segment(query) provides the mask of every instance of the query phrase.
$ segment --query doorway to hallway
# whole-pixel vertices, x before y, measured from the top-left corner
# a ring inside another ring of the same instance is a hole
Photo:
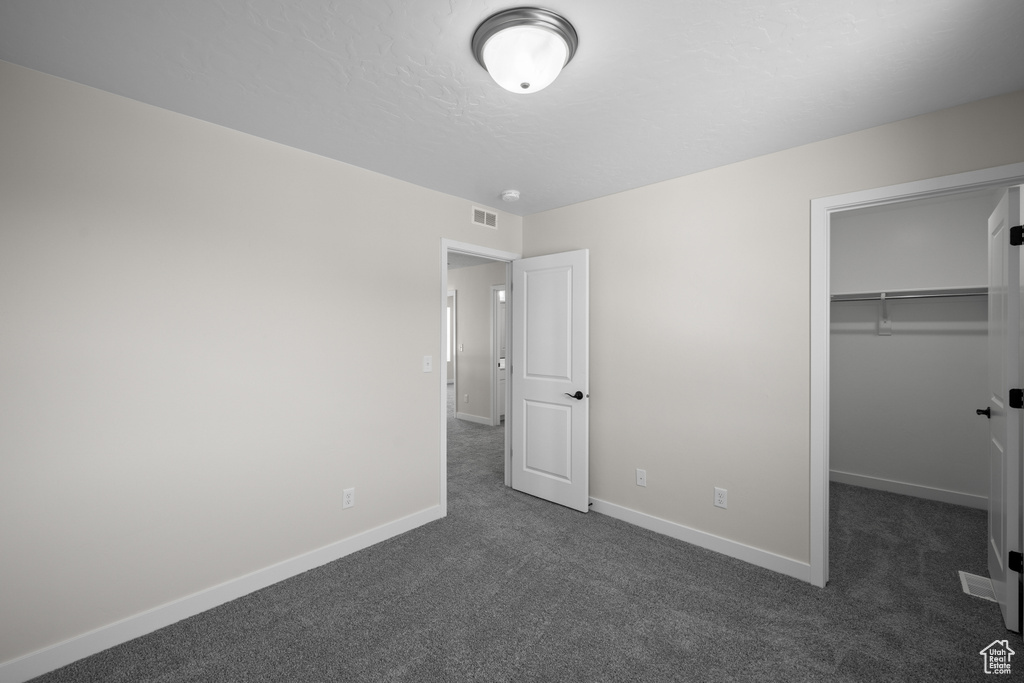
[[[504,414],[506,382],[504,382],[506,313],[505,296],[508,267],[507,261],[449,250],[447,256],[447,296],[448,304],[446,348],[449,354],[449,371],[447,377],[445,434],[447,446],[446,459],[449,471],[456,469],[469,458],[484,460],[489,463],[482,471],[491,472],[490,460],[494,466],[493,472],[499,483],[504,483],[505,445]]]
[[[451,373],[442,373],[439,389],[441,393],[440,440],[441,475],[439,484],[441,505],[447,510],[448,498],[448,468],[454,466],[451,457],[461,454],[464,447],[481,446],[479,437],[488,434],[488,452],[494,442],[500,450],[500,482],[506,486],[510,486],[510,441],[508,437],[509,420],[493,422],[491,412],[494,391],[492,385],[492,363],[497,364],[493,341],[492,286],[509,282],[512,261],[521,258],[519,254],[442,239],[442,301],[443,321],[440,348],[444,357],[451,353],[453,364]],[[455,305],[452,315],[447,312],[451,301]],[[467,301],[467,296],[477,301]]]
[[[442,320],[448,321],[446,309],[452,296],[456,302],[454,417],[497,426],[502,402],[507,409],[504,431],[504,484],[523,492],[586,513],[589,508],[589,253],[586,249],[524,258],[442,239]],[[477,316],[485,324],[489,321],[489,343],[466,341],[467,298],[450,285],[473,280],[451,267],[454,259],[466,259],[481,271],[484,284],[504,274],[508,304],[504,320],[510,361],[503,402],[494,396],[500,379],[494,368],[501,362],[501,345],[493,338],[502,326],[496,323],[494,307],[501,305],[494,284],[485,289],[478,283],[465,287],[466,294],[489,290],[490,313]],[[464,380],[474,348],[485,351],[476,355],[485,390]],[[447,467],[447,414],[442,410],[442,474]],[[442,476],[441,501],[447,506],[447,478]],[[447,349],[450,342],[445,321],[440,348]],[[447,380],[442,382],[442,405],[448,406]],[[468,408],[474,397],[480,398],[475,412]],[[487,405],[492,420],[486,421],[483,405]]]

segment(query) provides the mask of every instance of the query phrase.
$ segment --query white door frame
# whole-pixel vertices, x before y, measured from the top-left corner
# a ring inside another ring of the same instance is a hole
[[[448,255],[449,251],[467,254],[506,263],[506,286],[510,280],[511,261],[521,258],[520,254],[442,238],[440,252],[441,288],[440,318],[442,331],[439,348],[439,358],[446,357],[446,329],[448,286]],[[447,373],[440,373],[439,383],[440,397],[440,464],[439,501],[444,515],[447,515]],[[504,477],[506,486],[511,486],[511,446],[510,431],[511,419],[506,410],[505,431]],[[511,289],[506,287],[506,331],[507,339],[511,340],[510,302],[512,294]]]
[[[1009,165],[816,199],[811,202],[810,322],[811,326],[810,381],[810,578],[812,585],[824,587],[829,579],[829,411],[830,261],[830,219],[832,214],[850,210],[981,189],[1010,186],[1024,183],[1024,162]]]

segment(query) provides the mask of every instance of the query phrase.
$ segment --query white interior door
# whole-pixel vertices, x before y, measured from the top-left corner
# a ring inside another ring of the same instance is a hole
[[[1018,573],[1008,567],[1009,552],[1020,552],[1020,481],[1021,471],[1020,410],[1010,408],[1008,399],[1010,390],[1021,387],[1020,349],[1021,335],[1020,248],[1011,246],[1009,236],[1010,228],[1020,223],[1019,188],[1012,188],[1004,193],[995,211],[989,218],[989,407],[991,411],[989,457],[990,486],[989,491],[988,558],[989,573],[1007,628],[1014,631],[1020,630]]]
[[[513,262],[511,370],[512,392],[512,488],[584,512],[589,509],[589,366],[589,272],[589,251],[580,250],[517,260]]]

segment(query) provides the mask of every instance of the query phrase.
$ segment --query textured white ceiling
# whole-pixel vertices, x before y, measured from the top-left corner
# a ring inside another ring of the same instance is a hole
[[[0,0],[0,59],[42,71],[491,206],[526,215],[994,95],[1024,89],[1024,0],[553,0],[541,4],[571,20],[580,35],[579,52],[554,85],[537,94],[517,95],[502,91],[475,62],[469,48],[474,28],[491,13],[517,5],[502,0]],[[520,189],[521,202],[501,205],[501,190]]]

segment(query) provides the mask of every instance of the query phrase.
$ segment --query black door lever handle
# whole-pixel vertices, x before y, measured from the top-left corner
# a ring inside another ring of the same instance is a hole
[[[985,416],[989,419],[991,419],[991,408],[989,407],[984,409],[976,409],[976,414]]]
[[[573,394],[571,394],[567,392],[566,391],[565,395],[578,400],[582,400],[584,398],[584,394],[579,390],[578,390]]]

